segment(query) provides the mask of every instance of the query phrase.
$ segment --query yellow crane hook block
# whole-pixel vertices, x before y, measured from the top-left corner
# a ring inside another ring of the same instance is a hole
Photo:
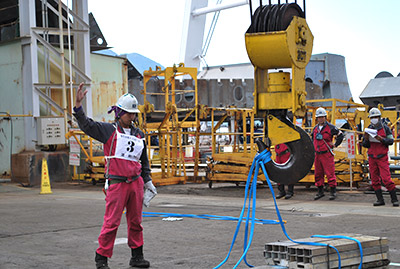
[[[253,65],[262,69],[285,68],[290,68],[294,65],[299,68],[305,68],[311,58],[313,43],[313,36],[305,19],[294,16],[287,29],[283,31],[264,32],[252,33],[246,33],[245,38],[247,53]]]
[[[245,40],[247,53],[252,63],[255,67],[255,77],[256,81],[255,90],[255,98],[258,100],[254,102],[257,110],[291,109],[296,117],[304,117],[306,110],[306,101],[305,76],[305,69],[312,55],[313,37],[305,19],[294,16],[286,31],[281,31],[250,33],[245,33]],[[276,69],[279,68],[292,68],[291,86],[289,90],[283,90],[277,91],[281,88],[286,89],[289,79],[284,76],[285,73],[268,73],[268,69]],[[280,79],[282,86],[278,87]]]
[[[255,86],[254,91],[254,108],[258,116],[264,117],[266,122],[265,133],[269,145],[286,144],[291,155],[284,165],[271,161],[266,164],[266,168],[271,179],[276,182],[283,184],[293,184],[307,175],[314,162],[314,149],[311,139],[305,131],[289,120],[289,110],[294,118],[303,118],[307,113],[306,100],[305,69],[311,57],[313,44],[313,36],[306,22],[304,13],[296,3],[259,6],[252,16],[252,22],[245,35],[245,43],[248,56],[254,67]],[[291,72],[283,72],[280,68],[291,68]]]

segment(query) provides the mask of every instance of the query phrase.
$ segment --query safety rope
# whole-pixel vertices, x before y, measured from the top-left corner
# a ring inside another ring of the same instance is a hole
[[[220,220],[237,221],[240,219],[235,217],[229,216],[223,216],[204,214],[194,215],[196,214],[185,214],[173,213],[153,212],[143,212],[143,217],[158,217],[169,218],[167,217],[176,218],[181,218],[179,217],[185,218],[183,217],[190,218],[202,219],[215,220]],[[273,220],[259,219],[255,218],[255,223],[258,224],[279,224],[279,222],[275,220]]]
[[[254,225],[256,202],[256,185],[259,167],[261,167],[267,182],[273,198],[276,212],[283,232],[288,239],[294,243],[315,246],[322,246],[334,249],[338,256],[338,268],[341,269],[341,258],[338,249],[331,245],[319,242],[304,242],[291,239],[287,232],[278,207],[277,204],[273,188],[264,164],[271,161],[271,153],[266,149],[256,156],[253,161],[247,179],[245,193],[244,203],[233,239],[228,253],[225,259],[213,269],[221,267],[228,259],[236,239],[239,228],[243,218],[243,214],[246,207],[247,193],[249,193],[249,209],[247,214],[244,243],[245,247],[242,255],[233,268],[237,268],[237,267],[243,259],[249,267],[254,267],[246,262],[246,255],[251,244],[254,231]],[[311,237],[332,238],[338,238],[356,241],[359,247],[361,260],[359,266],[360,269],[362,268],[363,253],[361,243],[359,240],[350,237],[337,235],[332,236],[315,235]],[[251,229],[250,227],[249,243],[247,243],[248,226],[250,210],[250,203],[252,199]],[[249,192],[249,185],[252,180],[252,185]],[[254,177],[252,177],[254,171]]]

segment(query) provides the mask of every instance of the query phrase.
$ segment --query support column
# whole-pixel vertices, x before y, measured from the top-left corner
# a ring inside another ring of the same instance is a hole
[[[23,106],[23,114],[27,114],[32,113],[34,117],[40,116],[40,110],[39,97],[34,89],[33,84],[38,82],[38,67],[37,44],[36,38],[31,33],[31,27],[36,27],[35,6],[35,0],[19,0],[19,7],[20,33],[21,38],[22,60],[22,80],[23,98],[22,102]],[[35,141],[37,140],[37,136],[36,132],[32,132],[32,130],[36,130],[35,123],[35,119],[31,117],[24,118],[25,140],[25,150],[35,150]]]
[[[75,46],[74,47],[75,57],[76,63],[78,68],[83,71],[89,77],[91,77],[90,52],[90,40],[89,25],[88,4],[88,0],[73,0],[73,10],[83,21],[86,25],[83,24],[78,21],[74,22],[75,24],[75,29],[83,30],[87,30],[87,32],[79,35],[75,35],[74,42]],[[92,94],[90,90],[90,86],[85,86],[89,91],[85,99],[84,108],[86,113],[88,117],[92,117],[93,113],[92,106]],[[91,81],[85,81],[84,78],[80,78],[81,80],[76,83],[84,82],[91,85]]]

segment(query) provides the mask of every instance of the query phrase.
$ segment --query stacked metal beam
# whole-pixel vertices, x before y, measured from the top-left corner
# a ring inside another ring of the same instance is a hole
[[[294,243],[290,241],[267,243],[265,246],[264,256],[268,265],[278,265],[290,268],[313,269],[338,268],[338,256],[336,252],[333,248],[321,246],[314,246]],[[387,238],[378,237],[355,234],[340,234],[357,239],[361,242],[363,253],[363,268],[385,268],[389,263],[388,255],[389,247]],[[358,268],[360,261],[360,251],[358,245],[355,241],[347,239],[304,238],[293,240],[300,242],[319,242],[333,246],[338,250],[340,255],[342,268]]]

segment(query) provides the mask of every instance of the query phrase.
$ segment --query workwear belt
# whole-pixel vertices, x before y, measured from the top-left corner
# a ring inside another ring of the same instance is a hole
[[[289,151],[287,148],[286,150],[276,155],[279,156],[284,155],[285,154],[289,152]]]
[[[133,181],[135,181],[138,177],[139,179],[139,174],[138,176],[130,177],[130,178],[119,176],[110,175],[109,178],[109,185],[110,185],[123,182],[130,183]]]
[[[382,158],[382,157],[386,156],[386,154],[372,155],[374,154],[368,154],[369,157],[376,159]]]
[[[315,153],[319,154],[323,154],[329,152],[327,151],[322,151],[318,152]]]

